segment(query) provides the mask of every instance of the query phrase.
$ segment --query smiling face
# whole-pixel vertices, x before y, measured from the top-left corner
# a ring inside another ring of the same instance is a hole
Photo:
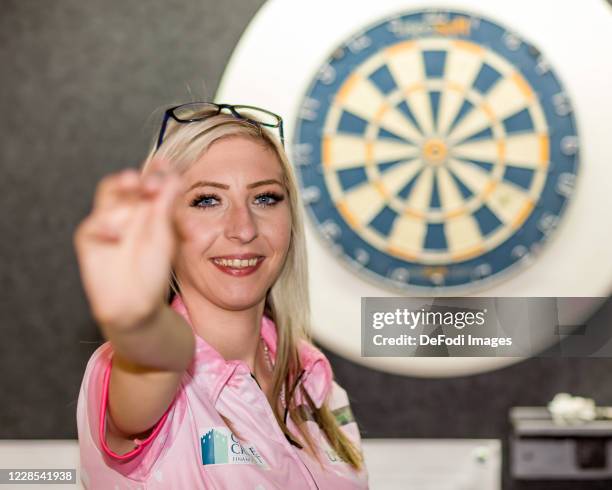
[[[290,245],[291,229],[291,211],[281,165],[273,150],[250,138],[233,136],[221,139],[212,144],[202,157],[182,175],[186,193],[180,197],[179,218],[189,231],[190,238],[179,243],[174,269],[182,290],[193,289],[219,307],[229,310],[240,310],[252,307],[261,302],[281,271]]]

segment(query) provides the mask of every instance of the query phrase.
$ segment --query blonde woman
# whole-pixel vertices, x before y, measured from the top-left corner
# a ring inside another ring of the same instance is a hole
[[[74,238],[83,284],[93,315],[107,341],[95,351],[88,363],[81,387],[77,411],[82,481],[87,488],[199,489],[344,489],[367,488],[367,473],[361,454],[359,429],[353,418],[346,393],[334,380],[328,359],[311,344],[306,246],[296,178],[283,148],[282,118],[256,107],[194,102],[166,110],[156,146],[145,161],[140,174],[130,169],[104,178],[97,187],[92,213],[79,225]],[[272,132],[280,131],[280,143]]]

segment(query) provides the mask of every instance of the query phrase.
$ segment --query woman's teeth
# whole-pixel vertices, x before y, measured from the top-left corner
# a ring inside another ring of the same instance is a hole
[[[233,259],[229,260],[225,259],[212,259],[215,263],[226,267],[239,268],[243,268],[255,266],[260,259],[261,258],[255,258],[251,259]]]

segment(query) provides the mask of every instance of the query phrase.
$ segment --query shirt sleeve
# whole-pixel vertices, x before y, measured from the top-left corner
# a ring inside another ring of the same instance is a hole
[[[115,453],[107,444],[108,393],[113,353],[111,342],[106,342],[95,351],[87,365],[80,390],[77,411],[77,421],[82,465],[96,468],[100,471],[110,469],[137,481],[146,481],[153,466],[170,442],[170,435],[172,423],[176,410],[178,395],[153,428],[149,436],[142,440],[134,438],[134,449],[122,455]]]
[[[358,426],[354,418],[347,393],[335,380],[333,383],[328,404],[330,409],[334,415],[340,427],[356,446],[360,452],[362,449],[360,431]]]

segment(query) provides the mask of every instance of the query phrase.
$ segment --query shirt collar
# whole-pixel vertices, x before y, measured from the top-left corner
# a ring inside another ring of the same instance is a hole
[[[198,335],[192,323],[186,307],[180,295],[176,294],[170,306],[186,320],[193,330],[196,340],[196,354],[197,366],[193,364],[190,368],[207,373],[205,378],[211,382],[204,385],[214,403],[222,389],[228,382],[235,372],[249,373],[248,366],[242,361],[236,360],[226,361],[219,352]],[[331,390],[333,381],[333,376],[331,366],[325,355],[311,343],[303,339],[299,341],[298,350],[302,367],[304,372],[300,381],[317,408],[321,407]],[[261,321],[260,334],[268,348],[272,361],[275,362],[277,346],[277,329],[273,320],[264,314]],[[301,402],[298,389],[296,395]],[[195,374],[192,370],[191,375]]]

